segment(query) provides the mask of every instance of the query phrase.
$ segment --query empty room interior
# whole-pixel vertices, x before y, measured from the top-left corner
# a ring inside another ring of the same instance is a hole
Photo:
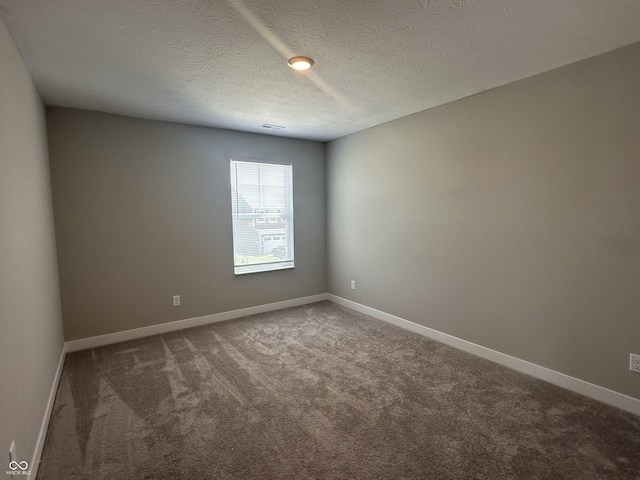
[[[0,0],[0,451],[8,478],[77,479],[635,479],[640,478],[640,3],[635,0],[376,0],[371,2],[326,0]]]

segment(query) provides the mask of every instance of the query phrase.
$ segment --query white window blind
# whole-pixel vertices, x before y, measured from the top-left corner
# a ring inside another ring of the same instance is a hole
[[[242,274],[289,268],[294,268],[293,209],[292,166],[286,164],[264,163],[231,160],[230,167],[232,206],[234,264],[235,274]]]

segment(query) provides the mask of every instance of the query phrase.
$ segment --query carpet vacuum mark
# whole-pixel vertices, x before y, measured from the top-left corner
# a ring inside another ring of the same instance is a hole
[[[465,479],[640,479],[640,418],[329,302],[323,302],[72,353],[66,359],[38,476],[40,480],[81,479],[293,479]]]

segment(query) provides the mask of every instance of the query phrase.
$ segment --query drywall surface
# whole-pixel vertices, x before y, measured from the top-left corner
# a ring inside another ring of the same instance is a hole
[[[629,372],[629,352],[640,353],[640,86],[640,44],[634,45],[330,142],[327,147],[329,293],[640,399],[640,375]],[[350,280],[356,279],[357,290],[350,290]]]
[[[325,183],[324,144],[315,142],[154,121],[74,109],[48,108],[47,115],[65,338],[71,340],[312,295],[326,292],[325,243]],[[294,186],[295,269],[235,276],[233,264],[231,202],[229,171],[229,159],[284,162],[293,164]],[[181,295],[181,307],[172,307],[172,295]]]
[[[8,453],[11,441],[15,441],[17,460],[31,462],[46,409],[50,392],[63,347],[63,340],[50,182],[44,107],[20,55],[0,16],[0,455],[0,473],[8,469]]]

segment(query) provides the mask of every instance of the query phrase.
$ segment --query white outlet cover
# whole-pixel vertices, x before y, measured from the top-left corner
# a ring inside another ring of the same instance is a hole
[[[640,355],[634,354],[630,354],[630,370],[636,373],[640,373]]]

